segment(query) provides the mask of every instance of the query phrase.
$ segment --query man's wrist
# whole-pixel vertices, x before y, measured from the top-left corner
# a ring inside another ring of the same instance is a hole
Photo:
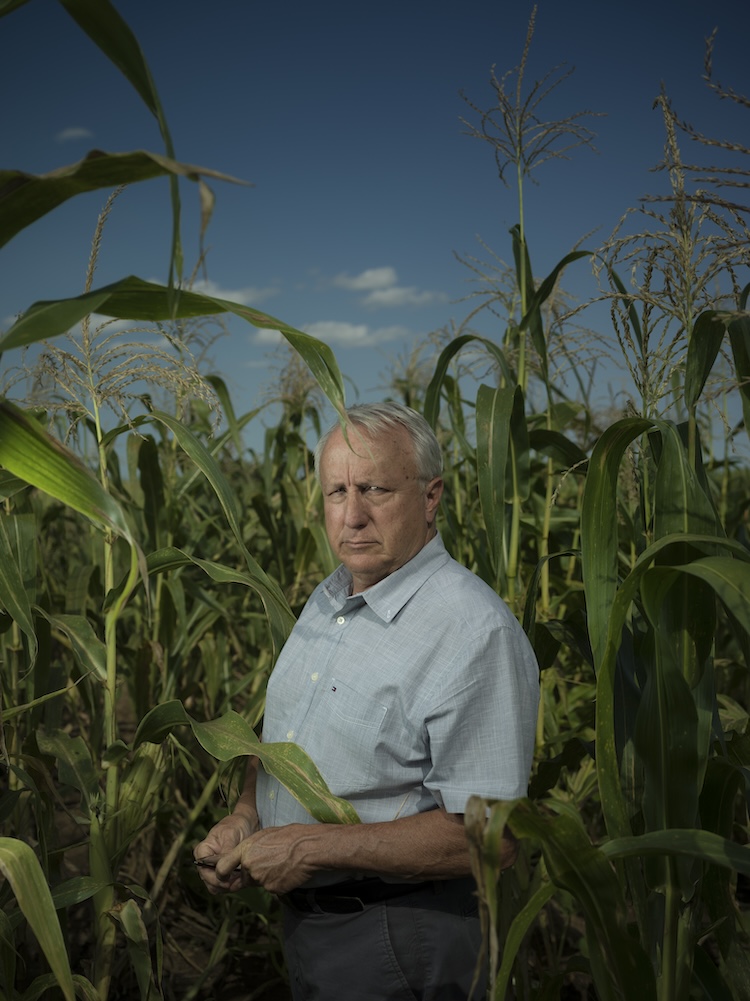
[[[232,815],[250,823],[253,828],[258,827],[258,816],[253,795],[244,792],[237,801],[232,811]]]

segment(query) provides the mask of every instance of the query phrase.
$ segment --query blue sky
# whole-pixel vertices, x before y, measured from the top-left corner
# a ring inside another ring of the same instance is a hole
[[[464,134],[461,117],[473,116],[460,91],[481,107],[491,104],[490,69],[501,75],[519,62],[532,4],[494,0],[383,0],[373,5],[327,0],[317,3],[172,0],[121,0],[117,7],[139,38],[165,107],[178,159],[229,173],[253,185],[215,184],[216,208],[207,239],[210,290],[256,306],[329,342],[349,383],[349,396],[381,397],[393,366],[434,331],[462,322],[470,309],[471,273],[455,256],[490,258],[513,259],[507,230],[518,220],[515,190],[500,184],[490,147]],[[741,140],[747,133],[747,116],[712,96],[702,80],[705,38],[718,27],[714,64],[717,78],[743,93],[750,92],[747,46],[750,8],[736,0],[639,0],[612,6],[590,0],[540,0],[527,77],[530,83],[561,62],[575,73],[551,95],[545,114],[553,118],[587,110],[607,116],[589,119],[598,151],[573,149],[570,160],[545,164],[526,188],[527,233],[535,271],[540,278],[583,237],[588,248],[603,240],[640,196],[663,189],[663,178],[649,172],[662,154],[661,116],[652,106],[663,82],[679,114],[706,131]],[[155,122],[126,82],[52,0],[33,0],[1,21],[3,101],[0,110],[4,166],[39,172],[78,160],[89,150],[163,149]],[[74,199],[0,250],[0,330],[34,301],[77,294],[83,287],[91,237],[105,192]],[[161,282],[167,278],[170,229],[167,184],[160,181],[130,188],[116,201],[106,230],[95,283],[99,286],[130,273]],[[274,388],[274,338],[233,320],[230,333],[213,347],[214,368],[227,378],[238,413],[253,408]],[[187,270],[197,257],[198,204],[196,186],[186,184],[181,195]],[[583,300],[596,291],[586,261],[571,266],[563,284]],[[500,336],[490,316],[475,325],[484,336]],[[595,320],[606,336],[606,313]],[[607,372],[605,394],[618,377]]]

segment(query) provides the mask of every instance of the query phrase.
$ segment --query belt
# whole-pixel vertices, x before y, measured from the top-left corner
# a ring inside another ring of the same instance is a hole
[[[279,896],[281,900],[302,913],[352,913],[364,910],[366,905],[383,902],[422,890],[430,889],[434,892],[440,892],[441,881],[432,881],[412,883],[390,883],[377,877],[354,881],[344,882],[313,889],[298,889]]]

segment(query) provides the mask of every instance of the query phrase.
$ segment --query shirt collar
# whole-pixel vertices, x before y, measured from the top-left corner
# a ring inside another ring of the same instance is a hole
[[[323,589],[333,609],[338,612],[348,603],[356,606],[365,603],[382,619],[387,622],[392,620],[416,592],[434,572],[448,560],[449,556],[439,535],[436,535],[406,564],[366,590],[356,595],[350,595],[352,577],[349,571],[342,565],[323,582]]]

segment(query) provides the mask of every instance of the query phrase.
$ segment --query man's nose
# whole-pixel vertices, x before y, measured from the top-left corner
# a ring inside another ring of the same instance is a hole
[[[345,505],[345,517],[346,525],[351,528],[360,527],[367,522],[366,506],[363,498],[361,494],[358,490],[354,490],[347,493]]]

